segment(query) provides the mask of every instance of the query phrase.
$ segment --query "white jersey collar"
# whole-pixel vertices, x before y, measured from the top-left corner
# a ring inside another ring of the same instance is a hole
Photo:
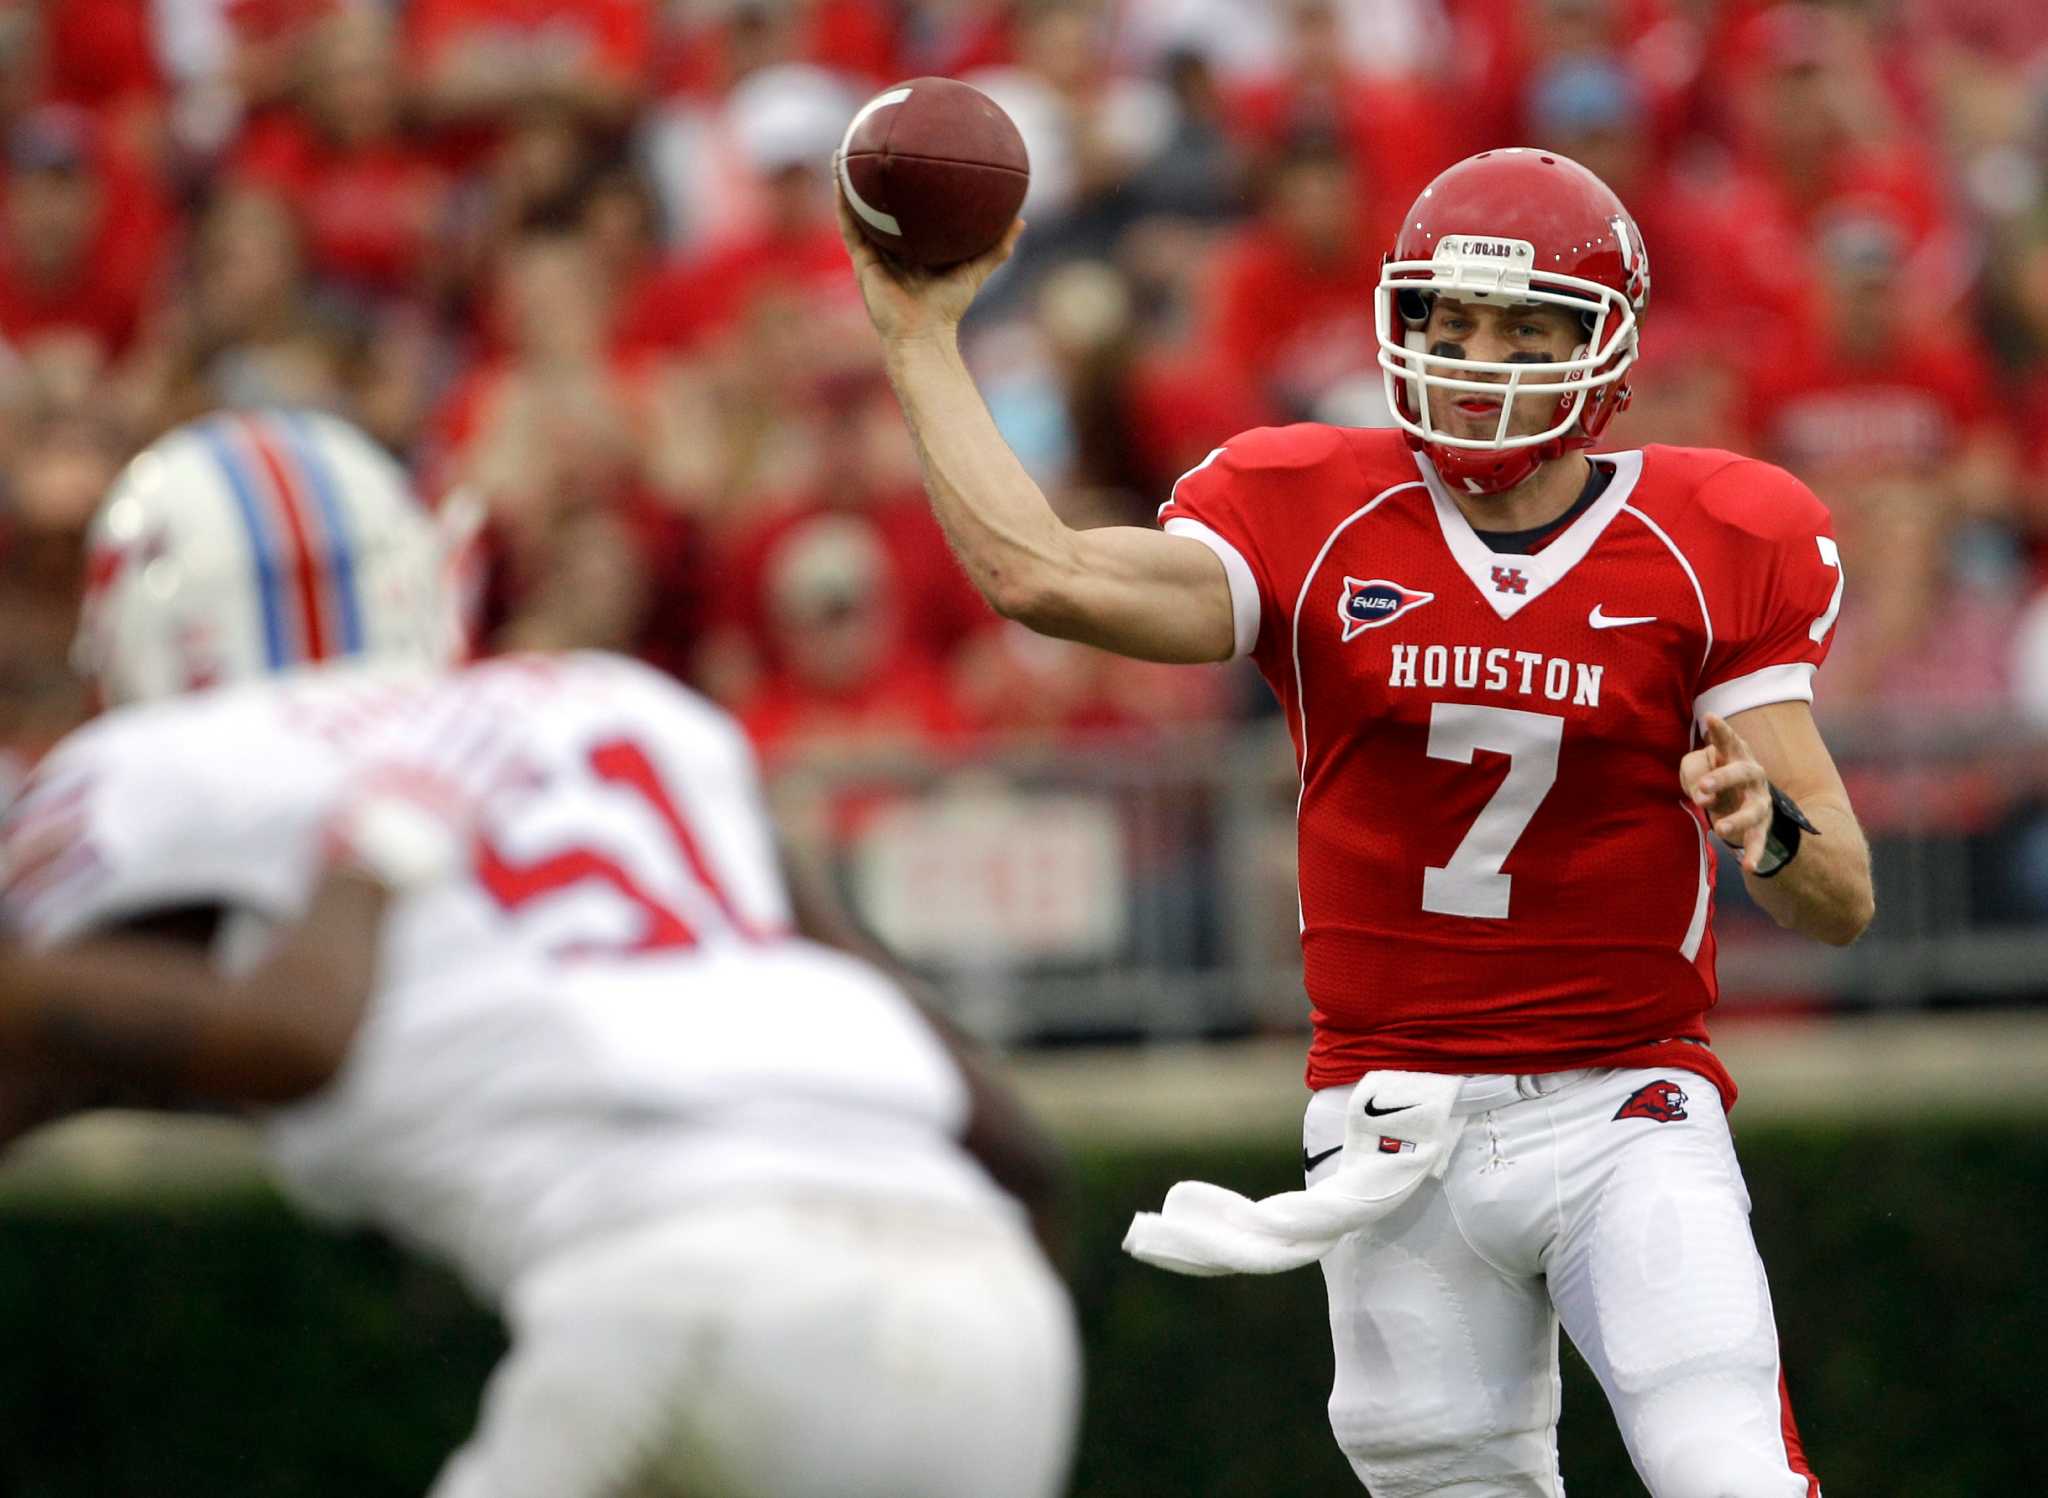
[[[1614,475],[1600,497],[1542,550],[1527,555],[1495,552],[1477,534],[1424,454],[1416,452],[1415,459],[1431,498],[1446,546],[1476,589],[1502,619],[1508,619],[1563,578],[1588,553],[1600,535],[1628,501],[1640,477],[1644,455],[1638,450],[1597,455],[1593,460],[1610,465]]]

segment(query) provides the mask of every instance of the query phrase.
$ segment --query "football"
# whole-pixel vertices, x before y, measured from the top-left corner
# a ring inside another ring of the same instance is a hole
[[[1013,121],[991,98],[969,85],[942,77],[923,77],[894,85],[865,102],[849,124],[836,160],[838,186],[867,239],[902,262],[924,268],[941,267],[978,256],[996,244],[1017,215],[1030,178],[1025,144]]]

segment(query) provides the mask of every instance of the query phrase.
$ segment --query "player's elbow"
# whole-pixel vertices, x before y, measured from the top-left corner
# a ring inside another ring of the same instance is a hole
[[[283,1104],[302,1101],[324,1090],[334,1082],[341,1070],[341,1057],[322,1052],[306,1052],[275,1057],[271,1070],[261,1076],[259,1085],[263,1095],[252,1097],[250,1101]]]
[[[1853,890],[1831,929],[1822,939],[1835,946],[1846,947],[1861,937],[1873,922],[1875,914],[1874,890],[1866,883]]]
[[[1021,563],[991,570],[981,581],[984,596],[996,614],[1041,634],[1061,635],[1073,611],[1072,591],[1057,568],[1043,562]]]
[[[1000,616],[1039,633],[1069,637],[1077,616],[1083,611],[1092,564],[1085,556],[1076,533],[1056,522],[1045,529],[1011,539],[968,560],[970,573],[987,602]]]
[[[1043,578],[1023,569],[1006,569],[991,573],[981,579],[981,591],[992,609],[1001,617],[1035,630],[1043,628],[1041,622],[1050,618],[1053,610],[1054,595]]]
[[[369,982],[360,975],[287,963],[251,976],[236,991],[235,1002],[198,1057],[208,1075],[195,1080],[195,1091],[225,1100],[261,1105],[283,1105],[308,1098],[334,1085],[352,1053],[369,1001]]]
[[[293,1024],[249,1035],[238,1056],[223,1059],[209,1083],[202,1081],[199,1090],[223,1099],[262,1106],[284,1105],[304,1100],[328,1088],[338,1077],[350,1052],[346,1036],[332,1026]]]
[[[1792,922],[1802,933],[1831,946],[1847,947],[1861,937],[1873,921],[1875,913],[1874,896],[1869,884],[1863,884],[1845,892],[1837,899],[1807,913],[1804,920]]]

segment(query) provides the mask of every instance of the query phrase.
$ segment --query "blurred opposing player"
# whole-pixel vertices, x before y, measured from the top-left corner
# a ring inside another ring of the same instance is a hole
[[[442,1475],[436,1498],[691,1494],[693,1498],[1049,1498],[1062,1484],[1075,1420],[1077,1353],[1070,1309],[1013,1196],[1043,1186],[1045,1146],[985,1075],[876,968],[796,936],[748,745],[719,710],[634,662],[593,654],[448,667],[461,638],[446,537],[415,507],[397,471],[350,428],[322,418],[226,414],[171,434],[135,460],[98,515],[83,650],[114,710],[71,737],[42,765],[6,825],[9,916],[46,948],[117,930],[202,929],[231,970],[290,928],[337,849],[400,892],[379,928],[376,985],[356,1025],[308,1004],[272,1052],[251,1043],[195,1070],[188,1010],[83,1004],[1,1032],[39,1036],[43,1057],[271,1105],[262,1126],[287,1189],[320,1216],[366,1219],[454,1264],[509,1316],[514,1348],[490,1385],[479,1432]],[[225,990],[200,1011],[215,1041],[280,1029],[280,1016]]]
[[[1440,1141],[1445,1170],[1380,1222],[1346,1234],[1324,1259],[1337,1361],[1330,1422],[1356,1473],[1379,1498],[1558,1494],[1556,1329],[1561,1321],[1598,1376],[1654,1498],[1817,1493],[1782,1398],[1774,1323],[1724,1114],[1735,1093],[1703,1022],[1715,998],[1710,830],[1738,849],[1749,893],[1783,925],[1834,944],[1854,940],[1873,915],[1867,849],[1808,705],[1843,595],[1841,563],[1823,506],[1786,472],[1729,453],[1665,448],[1587,456],[1623,404],[1650,280],[1648,254],[1626,209],[1594,175],[1554,153],[1488,152],[1447,169],[1408,211],[1375,295],[1382,367],[1398,430],[1262,429],[1236,436],[1176,483],[1159,531],[1065,529],[999,436],[959,355],[955,324],[1010,245],[941,276],[905,274],[847,235],[936,510],[968,572],[998,610],[1044,632],[1153,660],[1195,662],[1252,656],[1284,708],[1298,755],[1301,936],[1314,1025],[1303,1161],[1312,1183],[1340,1170],[1349,1112],[1405,1114],[1404,1072],[1463,1076]],[[1379,1149],[1413,1146],[1390,1117]]]

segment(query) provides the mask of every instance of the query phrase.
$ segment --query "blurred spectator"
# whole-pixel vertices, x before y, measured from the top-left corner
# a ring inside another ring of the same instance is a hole
[[[5,507],[0,510],[0,584],[8,603],[0,612],[0,797],[4,797],[21,767],[81,720],[88,708],[84,681],[70,666],[70,645],[76,630],[84,568],[86,524],[117,472],[122,449],[119,434],[88,418],[44,414],[31,419],[31,428],[10,462]]]
[[[1727,283],[1728,247],[1721,241],[1732,226],[1701,213],[1696,202],[1701,189],[1697,172],[1659,162],[1646,90],[1638,77],[1613,56],[1575,57],[1547,65],[1531,77],[1527,92],[1528,139],[1585,164],[1611,186],[1636,220],[1651,260],[1654,313],[1660,318],[1675,307],[1697,316],[1741,299]]]
[[[1119,189],[1166,148],[1174,129],[1175,105],[1164,85],[1148,77],[1118,73],[1108,65],[1108,22],[1099,7],[1074,0],[1045,0],[1020,10],[1014,65],[973,71],[965,79],[994,98],[1015,121],[1025,141],[1033,171],[1022,213],[1044,225],[1033,252],[1043,254],[1057,240],[1078,240],[1080,248],[1100,248],[1134,207],[1121,199]],[[1108,225],[1090,221],[1108,215]]]
[[[2024,574],[1996,531],[1974,526],[1950,493],[1925,478],[1874,471],[1824,484],[1822,493],[1833,511],[1841,554],[1852,561],[1858,576],[1876,582],[1838,619],[1818,706],[1827,714],[1882,710],[1927,722],[1937,715],[1993,717],[2015,707],[2015,641],[2025,601]]]
[[[672,7],[655,65],[655,87],[663,95],[703,100],[718,97],[754,70],[779,63],[800,62],[839,73],[848,86],[866,90],[908,77],[935,73],[951,76],[982,61],[987,46],[1006,44],[1007,7],[951,7],[955,22],[972,32],[980,9],[991,23],[989,40],[969,43],[968,54],[912,61],[904,52],[906,45],[937,40],[933,34],[944,29],[921,7],[905,6],[890,0],[808,0],[795,4],[756,0],[740,4]]]
[[[1055,486],[1086,489],[1109,504],[1111,517],[1122,523],[1149,524],[1172,481],[1221,443],[1272,416],[1250,373],[1213,348],[1198,347],[1163,308],[1145,317],[1144,288],[1117,263],[1078,259],[1045,276],[1031,299],[1030,340],[1019,326],[1007,369],[987,371],[986,385],[1000,424],[1017,440],[1020,453]],[[1197,234],[1146,252],[1205,258],[1210,241]],[[1145,227],[1146,238],[1171,232],[1156,220]]]
[[[110,361],[124,353],[135,338],[165,244],[165,230],[154,195],[138,173],[114,160],[93,116],[72,106],[42,106],[14,122],[7,131],[4,221],[0,219],[0,331],[19,348],[53,333],[80,333],[91,339],[101,359]]]
[[[1162,63],[1165,84],[1171,98],[1172,124],[1154,156],[1134,173],[1129,184],[1133,214],[1159,214],[1206,220],[1232,215],[1242,208],[1246,170],[1244,156],[1232,134],[1226,101],[1208,57],[1193,47],[1171,53]]]
[[[300,109],[276,114],[251,126],[239,143],[232,166],[241,180],[269,189],[293,204],[301,218],[310,269],[322,279],[363,293],[389,298],[416,287],[444,218],[447,181],[436,163],[404,130],[402,69],[395,26],[386,12],[365,0],[339,7],[309,31]]]
[[[1630,405],[1612,422],[1600,445],[1607,450],[1625,450],[1653,443],[1741,451],[1749,440],[1742,351],[1732,331],[1717,328],[1712,319],[1677,308],[1661,311],[1653,305],[1642,326],[1640,356],[1630,378],[1633,391]]]
[[[1463,102],[1457,148],[1449,153],[1453,159],[1473,151],[1520,144],[1552,145],[1547,139],[1522,140],[1527,87],[1541,64],[1594,56],[1611,57],[1619,49],[1610,7],[1599,3],[1559,5],[1552,0],[1531,0],[1530,4],[1502,5],[1486,0],[1446,0],[1455,42],[1448,52],[1453,86]],[[1546,58],[1532,55],[1543,41],[1545,19],[1560,27],[1556,46]]]
[[[353,330],[317,303],[308,275],[297,221],[286,201],[262,190],[228,189],[211,201],[195,230],[190,287],[167,308],[143,354],[143,382],[150,391],[151,424],[160,429],[221,406],[297,405],[336,408],[343,405]]]
[[[751,71],[727,93],[706,98],[690,95],[674,98],[649,121],[643,140],[662,199],[670,244],[688,251],[753,233],[778,214],[776,182],[788,172],[803,167],[821,179],[860,98],[831,73],[808,65],[774,63]]]
[[[167,146],[193,162],[211,162],[231,146],[238,131],[285,106],[300,73],[306,32],[342,0],[149,0],[149,22],[155,62],[168,97]]]
[[[1852,198],[1882,200],[1904,233],[1901,285],[1917,316],[1954,312],[1967,272],[1966,248],[1942,195],[1946,175],[1926,148],[1906,134],[1877,67],[1866,32],[1841,10],[1797,2],[1763,12],[1742,28],[1730,63],[1738,137],[1731,169],[1695,184],[1699,216],[1689,227],[1702,236],[1701,258],[1723,269],[1712,299],[1719,305],[1794,323],[1814,317],[1819,287],[1814,216],[1822,207]]]
[[[34,57],[41,73],[41,101],[67,104],[92,113],[106,137],[131,158],[154,164],[161,159],[164,87],[156,61],[149,7],[140,0],[66,0],[60,4],[9,6],[9,25],[38,34],[3,43]]]
[[[1359,234],[1355,182],[1350,159],[1328,138],[1310,137],[1292,142],[1270,169],[1262,211],[1222,249],[1208,343],[1222,362],[1238,370],[1281,409],[1299,414],[1312,409],[1318,396],[1344,378],[1375,367],[1377,354],[1371,315],[1381,259],[1393,239],[1363,239]]]
[[[1136,740],[1151,737],[1175,726],[1214,720],[1225,702],[1214,673],[1146,663],[1040,635],[1013,624],[1005,624],[974,639],[962,653],[954,673],[963,726],[991,742],[1085,748],[1108,739]]]
[[[1085,463],[1084,482],[1123,485],[1148,503],[1147,520],[1171,483],[1233,434],[1281,419],[1249,370],[1231,363],[1213,336],[1215,295],[1226,261],[1225,247],[1239,231],[1238,220],[1201,221],[1162,211],[1149,214],[1122,233],[1110,262],[1121,277],[1121,312],[1094,355],[1079,367],[1087,382],[1069,398]],[[1041,318],[1056,316],[1060,292],[1049,282],[1036,304]],[[1102,460],[1110,449],[1119,449],[1120,462]]]
[[[1137,318],[1131,287],[1114,265],[1098,260],[1076,260],[1047,276],[1035,292],[1034,320],[1050,365],[1047,371],[1061,392],[1065,409],[1059,425],[1070,437],[1072,451],[1065,478],[1092,487],[1139,491],[1144,481],[1139,446],[1130,439],[1126,386],[1136,352]],[[1122,517],[1126,522],[1143,523],[1152,509],[1139,497]]]
[[[575,225],[591,254],[597,276],[608,289],[615,306],[620,305],[656,266],[659,246],[658,213],[647,185],[633,169],[618,162],[595,169],[579,194]]]
[[[1346,44],[1345,19],[1357,10],[1325,0],[1291,0],[1275,9],[1287,25],[1280,57],[1271,71],[1242,80],[1229,94],[1229,111],[1237,129],[1256,147],[1260,172],[1280,172],[1290,167],[1294,143],[1310,138],[1331,141],[1348,160],[1355,232],[1374,248],[1391,244],[1400,215],[1425,184],[1462,152],[1448,145],[1455,137],[1438,90],[1426,79],[1378,74],[1360,65]]]
[[[724,557],[714,600],[719,629],[696,671],[704,687],[725,701],[744,701],[767,676],[787,670],[779,651],[783,636],[774,626],[771,577],[789,539],[823,516],[856,516],[881,551],[897,593],[915,605],[904,609],[890,653],[896,662],[936,671],[969,635],[992,624],[994,617],[960,570],[924,498],[914,453],[893,397],[877,372],[844,380],[824,391],[814,414],[816,450],[828,457],[809,492],[735,516],[720,538]]]
[[[568,229],[581,208],[582,195],[607,155],[566,106],[538,104],[524,111],[478,151],[452,195],[450,239],[436,268],[448,309],[469,320],[469,331],[480,336],[485,354],[496,351],[496,314],[489,301],[496,263],[504,247],[535,228]]]
[[[417,0],[406,9],[407,40],[422,105],[432,120],[459,125],[502,125],[535,104],[568,111],[580,122],[610,130],[624,127],[643,95],[653,51],[653,8],[639,0]]]
[[[834,459],[817,439],[820,398],[832,388],[878,375],[878,350],[861,308],[834,214],[830,159],[856,102],[829,76],[807,66],[778,64],[749,74],[717,115],[700,120],[731,153],[723,162],[733,173],[716,233],[639,276],[622,302],[616,330],[620,352],[648,367],[652,475],[662,492],[719,526],[745,522],[744,510],[765,502],[778,505],[819,488]]]
[[[2037,206],[2024,227],[2013,238],[1994,267],[1992,325],[2016,370],[2013,409],[2021,439],[2018,519],[2038,549],[2048,544],[2048,204]]]
[[[1532,75],[1527,92],[1528,139],[1580,162],[1612,187],[1641,225],[1645,217],[1645,198],[1652,192],[1653,144],[1648,134],[1649,113],[1639,81],[1614,56],[1571,57],[1545,66]],[[1645,227],[1645,240],[1658,242]]]
[[[484,534],[484,647],[490,651],[604,649],[634,655],[679,678],[685,676],[698,650],[708,565],[696,532],[680,517],[659,507],[620,473],[598,471],[577,484],[561,483],[552,503],[519,517],[520,529],[494,523]]]
[[[1125,0],[1118,8],[1118,56],[1134,71],[1152,71],[1174,53],[1195,50],[1231,83],[1271,76],[1283,67],[1296,41],[1294,6],[1269,0]],[[1346,70],[1386,80],[1440,77],[1452,34],[1439,0],[1320,0],[1319,8],[1327,11],[1332,62]]]
[[[572,232],[537,229],[504,247],[495,270],[492,305],[503,352],[470,370],[449,395],[435,421],[435,458],[429,486],[437,493],[460,485],[479,492],[497,519],[518,531],[573,474],[561,472],[565,457],[557,443],[573,428],[576,457],[603,474],[635,465],[631,378],[610,349],[609,330],[612,311],[588,246]]]
[[[442,336],[425,308],[411,302],[382,311],[353,345],[345,374],[348,390],[346,404],[354,421],[393,453],[412,454],[421,451],[434,400],[449,378],[451,343]]]
[[[463,378],[436,417],[429,485],[436,494],[460,487],[485,505],[490,561],[486,637],[499,648],[608,647],[645,655],[678,672],[696,647],[703,593],[699,540],[686,519],[660,503],[647,483],[641,380],[610,346],[610,299],[587,241],[569,232],[539,230],[510,245],[500,261],[497,299],[506,351]]]
[[[933,750],[955,742],[963,728],[940,673],[928,660],[897,655],[910,599],[891,567],[886,549],[870,523],[856,515],[819,515],[785,534],[766,562],[764,591],[768,629],[778,667],[739,708],[740,717],[770,761],[888,749]]]
[[[1990,363],[1968,323],[1918,310],[1907,280],[1909,228],[1883,198],[1861,198],[1830,205],[1817,221],[1823,275],[1814,321],[1793,324],[1758,340],[1749,381],[1753,434],[1760,454],[1814,480],[1838,473],[1884,473],[1929,482],[1966,514],[2003,519],[2013,494],[2013,441],[1994,396]]]
[[[2048,588],[2036,588],[2019,615],[2012,640],[2013,700],[2020,718],[2037,730],[2048,731]]]
[[[1911,50],[1912,63],[1934,102],[1928,131],[1940,138],[1950,159],[1957,193],[1994,228],[2025,214],[2041,195],[2048,134],[2043,108],[2048,75],[2023,61],[2048,55],[2048,8],[2005,0],[1979,5],[1953,1],[1945,6],[1917,4],[1896,45]]]

